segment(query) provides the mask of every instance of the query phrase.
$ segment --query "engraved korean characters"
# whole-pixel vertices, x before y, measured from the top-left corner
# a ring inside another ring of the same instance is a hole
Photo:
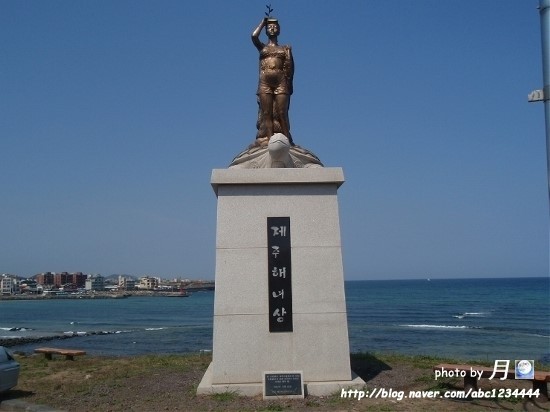
[[[267,217],[268,263],[269,315],[269,332],[293,332],[292,311],[291,270],[291,246],[290,223],[290,217]]]

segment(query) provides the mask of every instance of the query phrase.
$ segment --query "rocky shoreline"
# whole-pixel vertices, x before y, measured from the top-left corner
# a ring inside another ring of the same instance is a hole
[[[47,336],[37,336],[15,337],[11,337],[7,338],[3,337],[0,337],[0,346],[8,347],[12,347],[24,345],[37,343],[47,341],[68,339],[78,337],[94,335],[101,335],[114,334],[118,332],[97,331],[99,332],[67,332],[63,334]]]
[[[58,335],[54,336],[34,337],[26,337],[4,338],[0,338],[0,346],[9,347],[36,343],[44,341],[66,339],[74,337],[70,335]]]

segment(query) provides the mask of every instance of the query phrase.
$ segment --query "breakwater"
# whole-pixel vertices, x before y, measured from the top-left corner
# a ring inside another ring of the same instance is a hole
[[[97,335],[104,335],[113,334],[117,332],[108,332],[100,331],[98,332],[88,332],[84,333],[80,332],[68,332],[63,334],[47,336],[36,336],[14,337],[10,337],[6,338],[0,337],[0,346],[8,347],[12,347],[37,343],[45,341],[59,340],[63,340],[72,338],[77,337]]]

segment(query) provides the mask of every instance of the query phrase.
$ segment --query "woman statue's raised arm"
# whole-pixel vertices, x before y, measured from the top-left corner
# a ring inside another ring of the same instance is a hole
[[[267,22],[267,18],[263,18],[259,25],[256,27],[252,33],[251,38],[253,43],[258,50],[261,50],[264,46],[264,44],[259,40],[259,36],[261,32],[261,31],[265,26]]]

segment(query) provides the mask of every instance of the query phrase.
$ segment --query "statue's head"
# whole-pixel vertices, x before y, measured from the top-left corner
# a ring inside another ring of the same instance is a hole
[[[266,26],[266,34],[269,36],[278,36],[280,33],[280,26],[278,20],[275,18],[271,18],[271,17],[267,19]]]

